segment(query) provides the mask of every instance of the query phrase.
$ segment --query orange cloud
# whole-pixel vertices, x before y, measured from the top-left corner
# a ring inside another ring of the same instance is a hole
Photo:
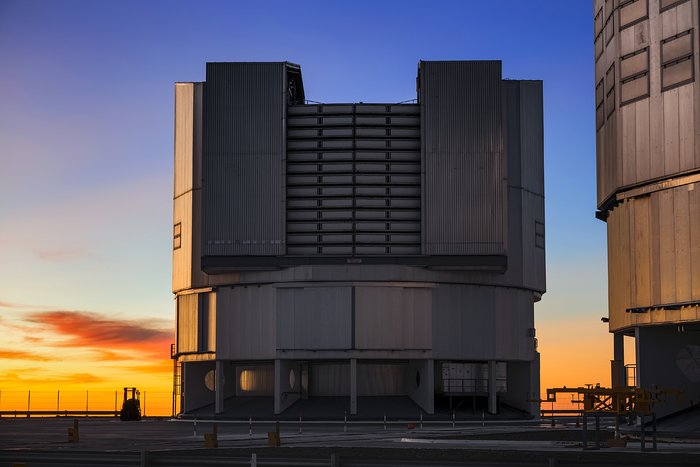
[[[171,377],[173,369],[173,364],[171,360],[163,360],[161,361],[156,361],[152,363],[132,365],[127,365],[115,366],[114,368],[131,371],[142,374],[147,374],[151,375],[158,374],[165,374]]]
[[[26,360],[41,361],[47,361],[54,360],[53,358],[37,354],[36,353],[18,350],[12,350],[0,349],[0,359]]]
[[[31,305],[20,304],[18,303],[8,302],[0,300],[0,308],[25,308],[30,306]]]
[[[21,388],[26,388],[31,384],[41,384],[42,386],[59,384],[63,383],[80,384],[97,383],[105,381],[104,378],[88,373],[75,373],[57,376],[39,377],[25,377],[26,370],[22,369],[21,372],[5,372],[0,380],[0,382],[7,384],[22,384]]]
[[[174,335],[172,330],[154,326],[137,320],[121,320],[109,319],[95,313],[72,311],[47,311],[32,313],[25,321],[45,327],[47,330],[65,337],[63,341],[54,345],[65,347],[75,347],[91,349],[99,349],[103,354],[104,359],[111,360],[117,355],[113,350],[124,350],[132,353],[136,356],[152,358],[162,356],[168,357],[170,345],[173,341]]]

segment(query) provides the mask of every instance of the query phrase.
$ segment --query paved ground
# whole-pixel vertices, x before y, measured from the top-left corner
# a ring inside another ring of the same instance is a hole
[[[217,422],[219,445],[218,449],[204,449],[204,433],[212,431],[213,422],[197,421],[196,430],[192,421],[146,420],[139,422],[123,422],[113,419],[83,419],[79,421],[80,443],[68,443],[67,429],[73,426],[72,418],[32,419],[4,419],[0,420],[0,467],[23,461],[31,465],[249,465],[253,452],[259,457],[258,465],[326,465],[332,465],[332,455],[340,456],[341,465],[490,465],[567,465],[700,465],[700,440],[664,439],[658,445],[658,451],[641,453],[639,442],[633,439],[626,447],[606,448],[596,451],[583,451],[581,447],[581,431],[570,421],[552,428],[549,423],[531,422],[461,422],[453,428],[451,423],[425,423],[410,429],[405,421],[386,425],[382,423],[349,424],[320,422],[281,423],[282,448],[267,448],[267,432],[273,429],[273,423],[254,423],[252,428],[246,423]]]
[[[229,398],[224,401],[224,411],[217,418],[246,420],[253,414],[258,418],[292,420],[302,417],[311,420],[326,420],[331,419],[342,420],[346,417],[357,420],[376,419],[378,414],[393,418],[417,418],[421,414],[427,420],[447,420],[451,418],[454,411],[458,419],[481,419],[482,415],[487,420],[528,418],[525,414],[502,404],[498,415],[488,415],[486,408],[486,398],[459,398],[455,397],[451,409],[447,398],[438,399],[433,415],[425,414],[421,408],[407,396],[358,397],[358,414],[350,417],[349,397],[315,397],[297,401],[280,415],[274,415],[274,401],[272,397],[245,397],[238,396]],[[187,417],[211,417],[214,412],[214,405],[210,404],[191,412]]]

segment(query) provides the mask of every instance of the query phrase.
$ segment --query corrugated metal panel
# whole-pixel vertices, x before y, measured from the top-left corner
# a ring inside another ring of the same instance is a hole
[[[198,335],[198,346],[200,351],[205,352],[212,352],[216,351],[216,292],[202,293],[197,294],[199,299],[198,308],[198,326],[199,330]]]
[[[193,188],[193,161],[195,116],[195,83],[175,83],[175,119],[174,142],[174,196],[176,197],[185,193]]]
[[[369,362],[358,362],[357,367],[357,396],[393,396],[406,395],[408,378],[407,372],[408,368],[408,362],[394,363],[383,362],[379,363]]]
[[[641,324],[677,323],[684,319],[682,310],[663,310],[663,306],[700,300],[700,191],[694,183],[628,199],[613,210],[608,218],[610,321],[610,331]],[[659,308],[661,312],[628,313],[627,308]]]
[[[521,158],[521,187],[537,195],[544,196],[544,159],[543,90],[541,81],[517,81],[520,89],[520,120],[521,130],[520,134]],[[510,179],[508,184],[512,185]]]
[[[217,326],[217,335],[216,346],[218,358],[239,360],[248,359],[269,359],[275,357],[275,310],[276,296],[275,289],[269,286],[251,287],[226,287],[218,288],[216,300],[217,310],[216,322]]]
[[[173,229],[173,262],[172,291],[177,292],[192,287],[206,286],[206,277],[202,273],[199,266],[200,262],[201,168],[202,95],[203,83],[176,83],[175,88],[174,198]]]
[[[309,396],[350,396],[350,366],[349,362],[335,362],[321,363],[313,362],[310,364],[309,387]]]
[[[534,343],[531,333],[534,323],[532,291],[513,288],[442,284],[433,291],[433,324],[433,358],[455,360],[532,360],[534,356]]]
[[[618,77],[613,85],[617,87],[617,93],[621,106],[598,131],[597,154],[598,206],[602,207],[604,202],[620,189],[645,183],[651,180],[675,175],[700,168],[700,137],[694,130],[698,116],[697,82],[691,71],[697,69],[697,61],[700,57],[699,51],[689,45],[696,40],[689,40],[698,27],[697,3],[685,2],[661,14],[651,14],[649,18],[621,31],[619,37],[606,46],[605,57],[596,63],[596,83],[600,80],[609,68],[619,61]],[[685,65],[687,72],[676,85],[669,85],[668,78]],[[687,57],[688,61],[675,65],[673,61],[667,62],[668,57]],[[620,19],[630,7],[626,4],[620,11]],[[681,45],[675,50],[665,46],[675,43]],[[646,2],[640,0],[634,4],[646,8]],[[617,105],[606,98],[606,107]]]
[[[420,119],[418,105],[364,104],[293,105],[288,108],[287,171],[287,253],[292,255],[420,255]]]
[[[198,299],[197,294],[179,295],[176,300],[177,312],[177,352],[180,353],[198,351],[199,319],[198,318]]]
[[[192,271],[193,252],[192,233],[193,229],[192,216],[192,202],[193,192],[190,191],[174,199],[173,204],[173,219],[172,290],[174,293],[192,287]]]
[[[259,364],[255,365],[236,366],[236,396],[272,396],[274,392],[274,364]]]
[[[526,190],[521,190],[522,225],[521,230],[523,258],[523,286],[543,293],[546,289],[546,252],[545,243],[546,235],[544,198]]]
[[[509,186],[519,186],[521,190],[521,222],[523,285],[542,292],[546,289],[545,262],[545,210],[544,187],[544,141],[542,81],[518,81],[517,85],[519,89],[519,112],[520,180],[518,184],[509,178]],[[509,164],[513,161],[509,157]]]
[[[432,317],[431,296],[433,289],[427,288],[380,287],[355,287],[355,347],[359,349],[432,349]]]
[[[424,176],[423,203],[423,254],[435,255],[466,254],[471,255],[503,254],[506,250],[504,224],[506,185],[505,161],[502,137],[501,98],[501,64],[497,61],[477,62],[420,62],[420,91],[422,134],[422,152]]]
[[[305,288],[277,288],[277,349],[286,350],[313,350],[350,349],[352,345],[352,287],[309,287]]]
[[[204,178],[203,255],[280,255],[285,253],[285,206],[284,181],[286,92],[286,63],[207,63],[207,78],[204,95],[205,132],[203,170]]]

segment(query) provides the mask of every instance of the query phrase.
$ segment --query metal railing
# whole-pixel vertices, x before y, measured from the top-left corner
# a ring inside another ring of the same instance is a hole
[[[488,393],[488,378],[478,377],[473,378],[442,378],[442,385],[441,392],[444,394],[484,394]],[[505,380],[501,378],[496,378],[496,383],[497,391],[500,392],[505,389]]]
[[[34,391],[0,390],[0,417],[90,416],[118,416],[122,405],[122,391]],[[172,412],[172,393],[165,391],[141,391],[141,408],[142,416],[170,416]]]

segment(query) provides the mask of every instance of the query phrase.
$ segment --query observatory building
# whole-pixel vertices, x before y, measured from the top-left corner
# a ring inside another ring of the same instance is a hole
[[[177,346],[173,356],[181,370],[181,413],[233,414],[249,403],[275,414],[316,403],[352,414],[378,416],[371,407],[391,407],[395,400],[428,414],[449,403],[483,406],[493,413],[505,406],[537,416],[539,392],[539,355],[536,348],[533,307],[545,291],[542,82],[502,80],[500,61],[424,61],[419,63],[415,103],[307,103],[300,66],[290,63],[206,63],[206,82],[175,84],[175,165],[172,287],[177,305]]]
[[[609,302],[609,331],[614,334],[613,386],[636,385],[642,387],[674,388],[683,390],[683,400],[671,399],[656,409],[662,415],[700,401],[700,185],[700,91],[698,85],[698,37],[699,13],[697,0],[594,0],[596,133],[597,161],[597,217],[607,222]],[[636,378],[630,367],[625,368],[623,336],[634,336],[636,347]]]

